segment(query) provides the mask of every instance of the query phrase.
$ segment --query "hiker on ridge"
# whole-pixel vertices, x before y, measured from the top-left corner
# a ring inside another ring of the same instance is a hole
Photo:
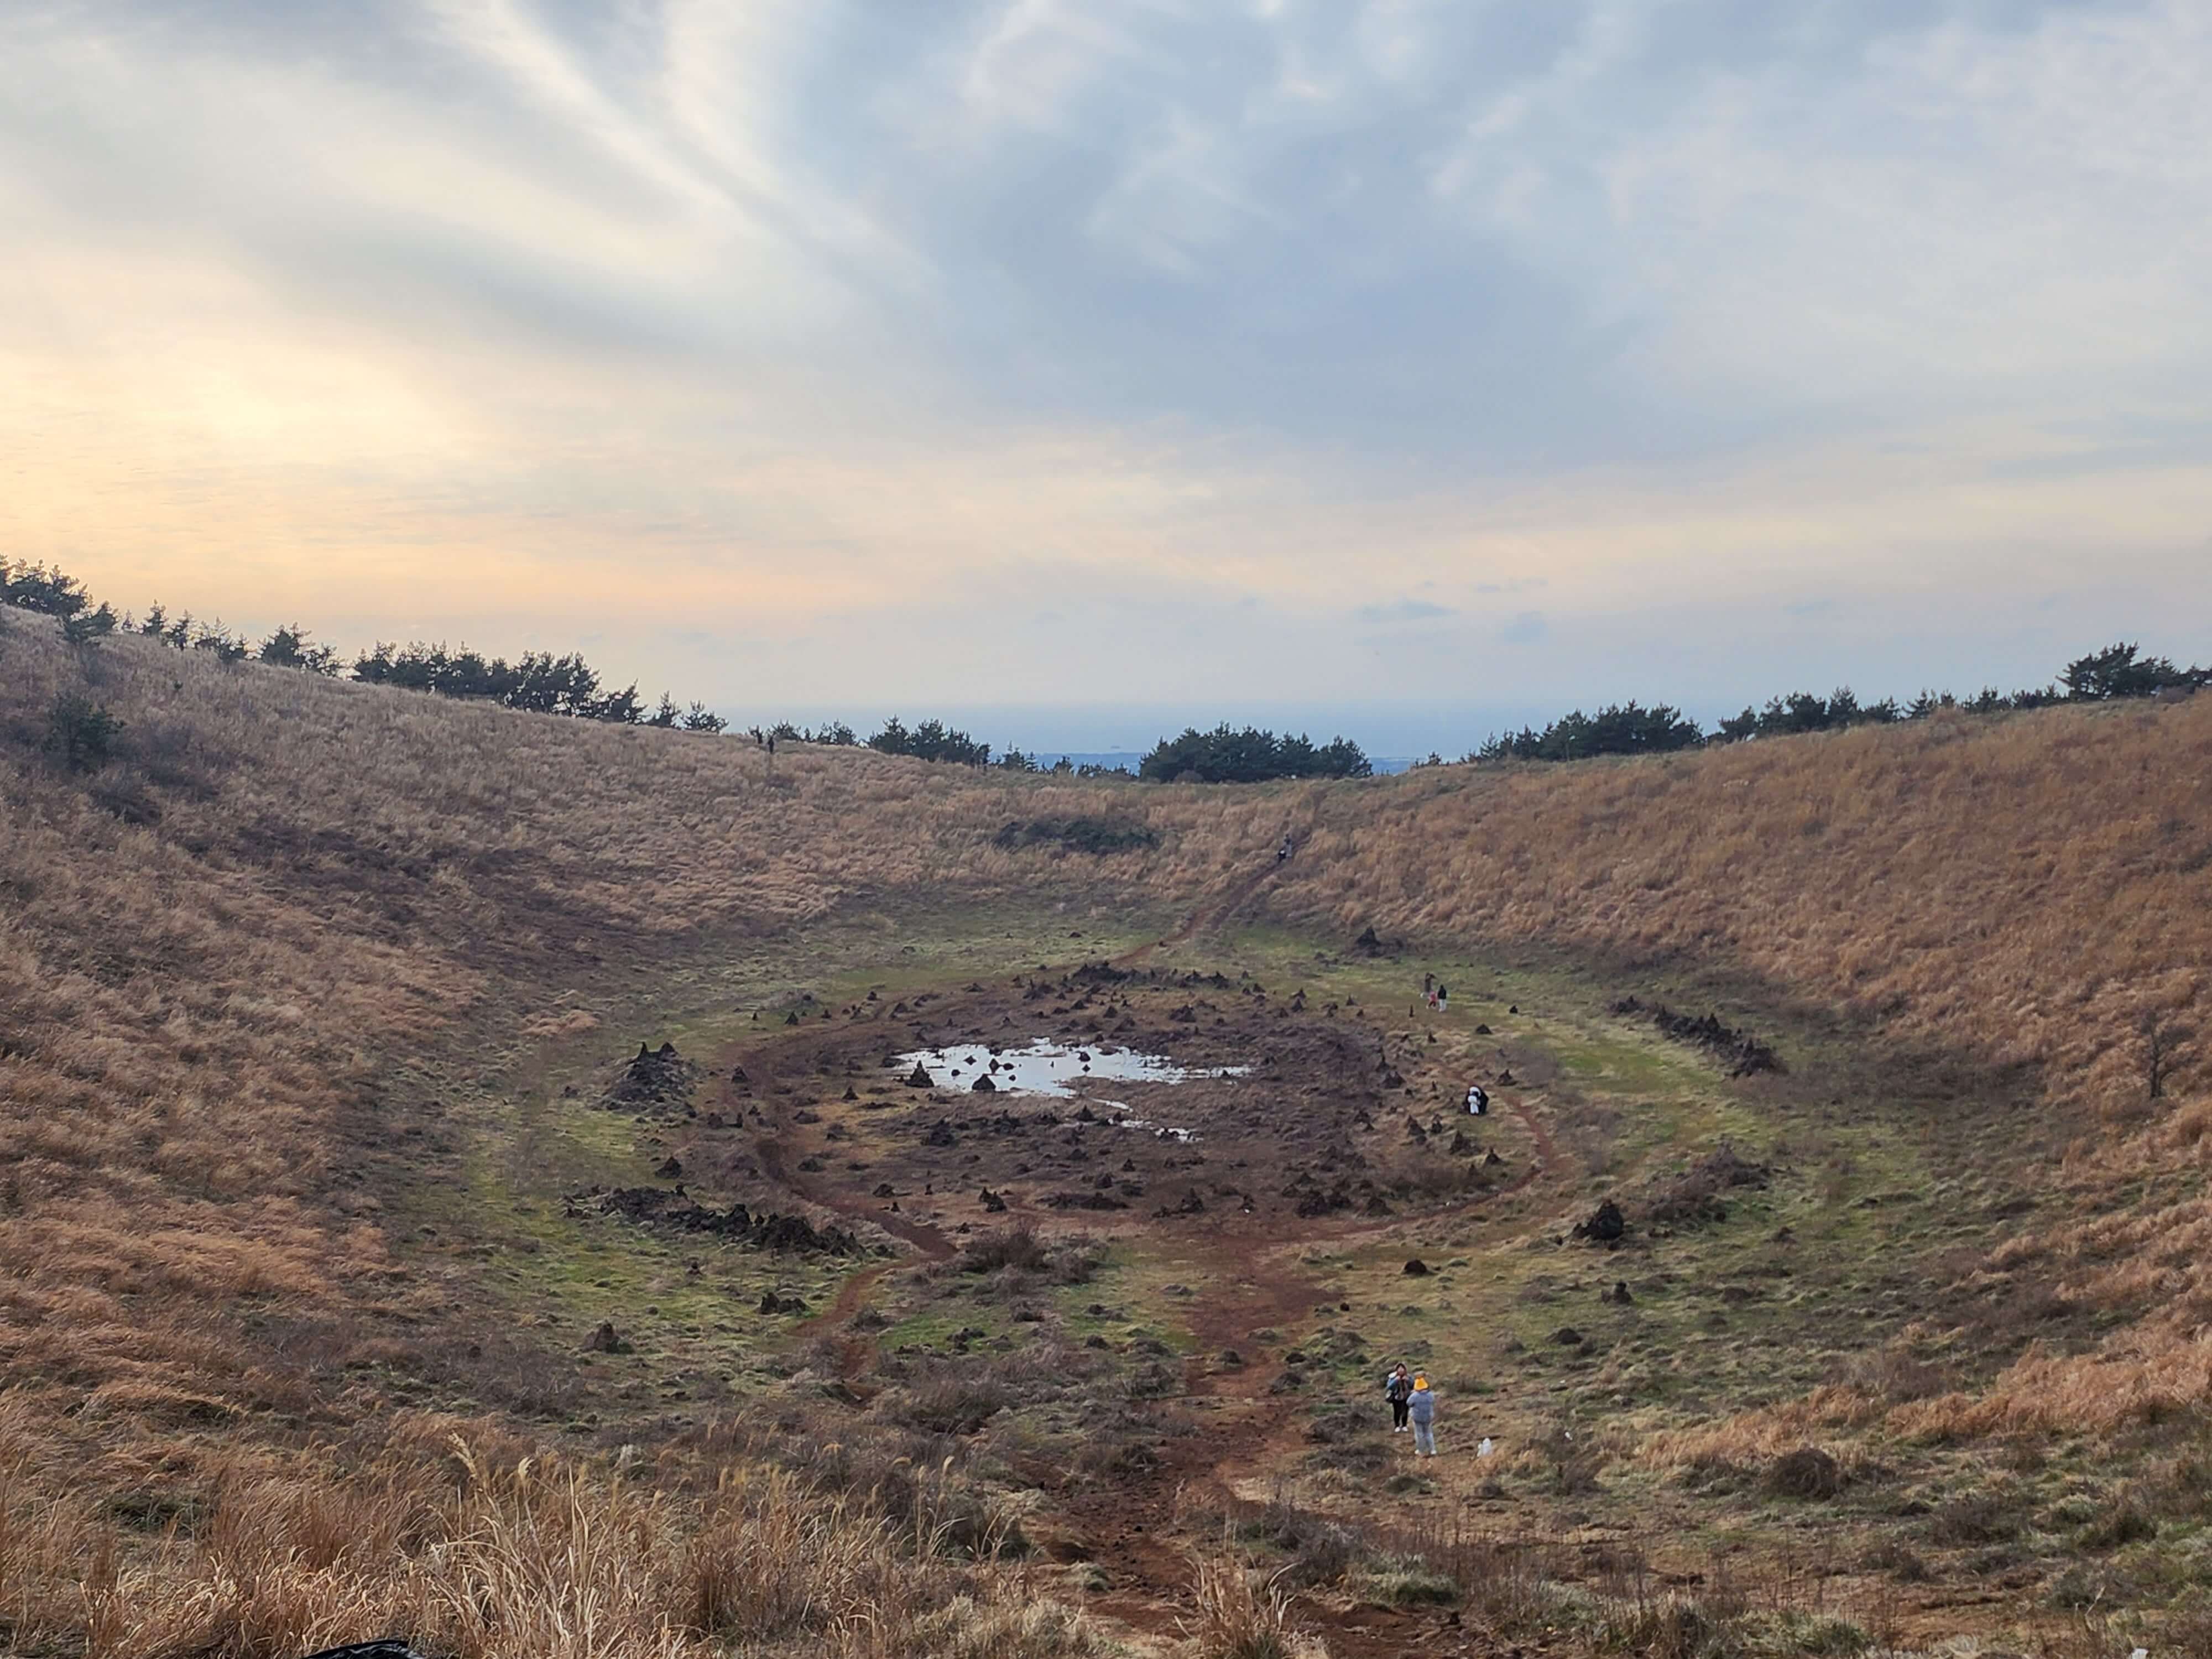
[[[1405,1364],[1401,1362],[1395,1366],[1386,1379],[1385,1394],[1392,1410],[1394,1432],[1405,1432],[1408,1425],[1408,1401],[1413,1390],[1413,1380]]]
[[[1409,1397],[1407,1406],[1414,1442],[1415,1455],[1433,1457],[1436,1454],[1433,1430],[1435,1400],[1425,1375],[1413,1378],[1413,1391]]]

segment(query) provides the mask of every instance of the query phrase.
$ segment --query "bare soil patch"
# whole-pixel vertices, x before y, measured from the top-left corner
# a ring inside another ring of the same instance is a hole
[[[1409,1036],[1379,1030],[1354,1009],[1311,1010],[1253,980],[1094,964],[884,1005],[860,1002],[736,1050],[713,1066],[698,1117],[685,1120],[676,1153],[691,1182],[743,1189],[765,1176],[850,1214],[863,1212],[896,1233],[917,1223],[957,1236],[1011,1215],[1065,1212],[1095,1231],[1249,1236],[1331,1215],[1383,1216],[1480,1197],[1510,1178],[1504,1164],[1489,1162],[1489,1127],[1457,1111],[1464,1082]],[[898,1056],[963,1044],[1019,1046],[1040,1038],[1164,1054],[1191,1074],[1176,1082],[1073,1078],[1064,1098],[991,1088]]]

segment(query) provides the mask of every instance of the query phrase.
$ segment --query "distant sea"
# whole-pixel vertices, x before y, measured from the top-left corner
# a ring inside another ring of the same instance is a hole
[[[1024,749],[1043,766],[1051,767],[1063,754],[1074,766],[1095,765],[1135,775],[1142,757],[1141,752],[1127,750],[1072,751],[1033,750]],[[1368,757],[1376,775],[1393,774],[1408,769],[1420,757],[1382,757],[1370,754]],[[994,748],[994,755],[1001,751]]]

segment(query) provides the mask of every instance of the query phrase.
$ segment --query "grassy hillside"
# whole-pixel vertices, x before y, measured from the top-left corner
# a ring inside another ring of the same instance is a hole
[[[1471,1620],[1510,1613],[1437,1540],[1470,1520],[1512,1538],[1574,1535],[1595,1490],[1671,1520],[1656,1549],[1784,1551],[1806,1516],[1765,1494],[1770,1465],[1812,1445],[1856,1481],[1822,1523],[1854,1540],[1856,1594],[1919,1597],[1917,1633],[2003,1619],[1956,1610],[1976,1577],[2006,1572],[2053,1607],[2075,1557],[2097,1567],[2097,1607],[2180,1605],[2205,1531],[2207,1151],[2212,1076],[2195,1032],[2212,945],[2212,701],[1944,720],[1641,761],[1231,789],[1006,777],[884,757],[526,716],[117,640],[70,648],[44,620],[0,612],[0,1412],[15,1466],[0,1502],[0,1626],[29,1650],[273,1656],[398,1620],[468,1655],[751,1642],[876,1651],[1068,1652],[1096,1638],[1041,1605],[1048,1583],[977,1547],[990,1526],[1079,1531],[1109,1587],[1072,1594],[1142,1637],[1199,1609],[1173,1560],[1115,1540],[1110,1516],[1146,1504],[1200,1543],[1173,1493],[1218,1482],[1232,1508],[1291,1480],[1330,1526],[1370,1514],[1376,1468],[1310,1452],[1364,1394],[1364,1348],[1427,1343],[1512,1443],[1507,1463],[1452,1465],[1401,1492],[1407,1539],[1455,1568]],[[940,1264],[991,1225],[957,1160],[850,1089],[938,1003],[945,1035],[1091,1002],[1052,977],[1102,957],[1154,977],[1099,996],[1164,1041],[1272,1046],[1306,1113],[1382,1103],[1338,1144],[1279,1115],[1244,1149],[1248,1234],[1211,1188],[1204,1219],[1050,1216],[1042,1176],[990,1172],[1059,1255],[969,1281]],[[605,1223],[578,1193],[647,1183],[668,1158],[702,1191],[850,1223],[889,1255],[785,1261]],[[698,1120],[630,1120],[593,1105],[620,1057],[665,1037],[713,1065]],[[1494,1081],[1496,1173],[1449,1174],[1399,1126],[1473,1074]],[[1781,1048],[1787,1074],[1735,1079],[1618,1002],[1713,1008]],[[1764,1171],[1724,1224],[1652,1228],[1656,1202],[1725,1142]],[[1377,1554],[1301,1592],[1337,1652],[1395,1650],[1359,1608],[1393,1569]],[[1378,1182],[1373,1214],[1294,1214],[1296,1185],[1342,1155]],[[481,1609],[569,1597],[625,1610],[597,1636],[483,1622]],[[823,1577],[811,1612],[731,1601],[768,1559]],[[1565,1229],[1610,1195],[1632,1218],[1620,1249],[1595,1258]],[[98,707],[123,722],[104,761],[72,766],[63,726]],[[252,1553],[271,1529],[324,1540],[281,1570]],[[1346,1082],[1364,1048],[1396,1068],[1404,1097]],[[1412,1006],[1425,965],[1454,986],[1449,1017]],[[634,1336],[635,1353],[578,1354],[603,1317]],[[1618,1277],[1638,1297],[1601,1328],[1589,1303]],[[797,1324],[749,1315],[764,1291],[805,1299]],[[1397,1265],[1416,1249],[1441,1269],[1414,1303]],[[1578,1424],[1602,1449],[1586,1471],[1554,1437]],[[1633,1607],[1612,1581],[1554,1606]],[[551,1550],[569,1527],[636,1547]],[[1206,1607],[1259,1618],[1217,1574]],[[846,1462],[820,1461],[825,1411]]]
[[[1274,901],[1294,915],[1413,936],[1582,948],[1622,964],[1624,979],[1683,973],[1845,1017],[1865,1052],[1890,1060],[1914,1053],[1952,1066],[1917,1090],[1922,1115],[1988,1132],[1993,1170],[2013,1179],[2025,1159],[2057,1205],[1976,1271],[2050,1275],[2054,1293],[2107,1313],[2113,1333],[2087,1354],[2031,1354],[1974,1399],[1914,1403],[1901,1421],[1930,1428],[2101,1427],[2204,1400],[2212,1375],[2212,1257],[2197,1247],[2212,1215],[2202,1187],[2212,1121],[2212,1069],[2199,1033],[2212,981],[2212,699],[2045,712],[1748,744],[1689,757],[1486,775],[1454,770],[1330,803],[1307,858]],[[1847,1054],[1834,1060],[1840,1095],[1862,1067]],[[2154,1099],[2148,1074],[2155,1042],[2165,1073]],[[1837,1400],[1820,1410],[1856,1414],[1867,1403]]]

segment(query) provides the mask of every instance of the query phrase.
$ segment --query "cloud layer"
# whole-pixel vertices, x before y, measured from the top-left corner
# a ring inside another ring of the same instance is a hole
[[[2185,655],[2212,629],[2212,21],[2200,5],[1902,0],[1770,8],[1724,0],[1110,5],[1039,0],[922,7],[692,0],[606,8],[558,0],[173,6],[114,1],[10,11],[0,27],[0,453],[13,458],[0,532],[14,551],[62,558],[106,592],[265,624],[297,614],[344,641],[423,632],[508,647],[592,641],[612,667],[720,700],[1498,699],[1731,690],[1775,668],[1878,684],[2048,674],[2054,651],[2128,631]]]

